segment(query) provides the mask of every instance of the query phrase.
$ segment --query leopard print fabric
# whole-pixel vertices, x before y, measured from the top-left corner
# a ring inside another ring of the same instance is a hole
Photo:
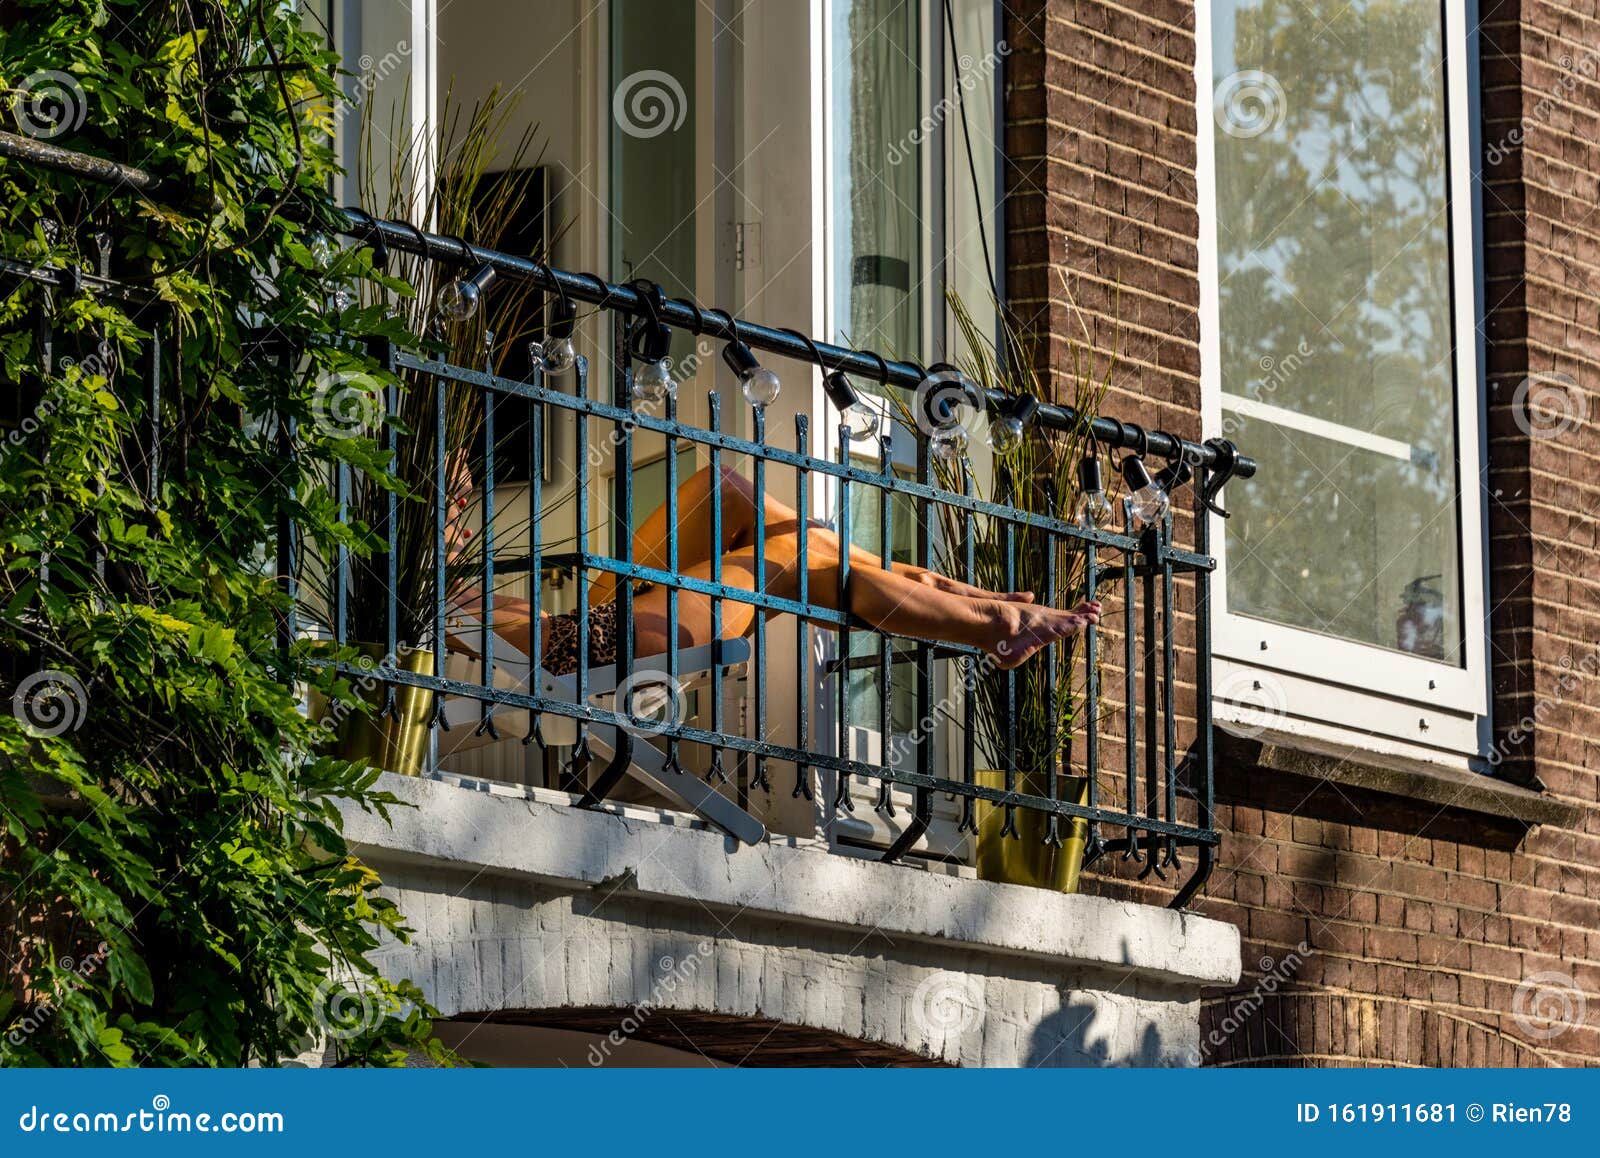
[[[570,675],[577,670],[579,650],[579,614],[575,610],[550,616],[546,621],[542,666],[553,675]],[[589,652],[588,667],[615,664],[617,656],[617,607],[614,602],[595,603],[588,608]]]

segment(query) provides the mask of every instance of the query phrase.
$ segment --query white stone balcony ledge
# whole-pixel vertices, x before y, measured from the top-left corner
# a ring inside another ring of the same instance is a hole
[[[1190,1064],[1197,1058],[1200,987],[1232,985],[1240,972],[1239,932],[1228,924],[1162,908],[1013,886],[830,854],[822,846],[781,837],[747,848],[689,817],[625,807],[579,810],[564,793],[514,788],[476,791],[455,783],[385,774],[382,786],[413,807],[391,810],[393,824],[359,812],[347,816],[346,833],[382,875],[418,934],[412,944],[392,946],[384,958],[392,973],[413,977],[445,1015],[522,1024],[568,1024],[562,1012],[661,1006],[819,1030],[946,1063],[975,1065]],[[715,959],[662,1001],[658,963],[683,962],[690,953]]]

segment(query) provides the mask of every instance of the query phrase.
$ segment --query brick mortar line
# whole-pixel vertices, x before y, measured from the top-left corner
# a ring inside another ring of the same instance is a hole
[[[1431,864],[1409,860],[1395,861],[1375,853],[1356,853],[1346,849],[1335,849],[1323,844],[1301,843],[1288,846],[1302,851],[1339,853],[1365,861],[1397,863],[1448,874],[1453,879],[1470,883],[1492,885],[1499,889],[1527,890],[1554,899],[1558,897],[1600,904],[1600,899],[1561,888],[1553,889],[1539,885],[1531,879],[1488,877],[1462,869],[1441,869]],[[1421,899],[1385,888],[1338,881],[1317,881],[1255,867],[1248,861],[1240,861],[1236,875],[1258,878],[1264,885],[1270,881],[1289,881],[1361,895],[1377,897],[1389,896],[1404,901]],[[1564,871],[1578,869],[1570,861],[1548,854],[1520,853],[1519,858],[1537,865],[1548,865]],[[1427,904],[1438,905],[1482,915],[1513,915],[1500,912],[1500,900],[1495,910],[1481,910],[1462,902],[1437,897],[1426,900]],[[1271,838],[1236,833],[1238,839],[1264,843]],[[1242,906],[1276,912],[1265,905],[1233,901]],[[1516,919],[1535,921],[1543,920],[1519,912]],[[1585,876],[1586,883],[1593,883],[1595,876]],[[1566,926],[1588,931],[1584,926]]]
[[[1186,35],[1193,40],[1196,29],[1179,24],[1175,25],[1108,0],[1090,0],[1096,8],[1120,12],[1133,17],[1143,24],[1165,30],[1170,34]]]
[[[1444,964],[1427,964],[1384,957],[1354,956],[1350,952],[1311,946],[1312,952],[1318,956],[1346,963],[1385,966],[1413,971],[1420,974],[1454,976],[1514,987],[1524,981],[1523,977],[1514,978],[1454,968]],[[1251,942],[1267,951],[1297,951],[1299,946],[1260,938]],[[1524,956],[1554,957],[1558,955],[1530,950],[1511,949],[1493,945],[1487,946]],[[1441,1005],[1455,1004],[1457,1007],[1489,1011],[1488,1007],[1461,1006],[1459,1002],[1455,1003],[1430,1003]],[[1351,990],[1354,995],[1382,999],[1382,995]],[[1572,959],[1574,963],[1588,966],[1598,964],[1590,959]],[[1244,977],[1252,975],[1249,970],[1241,978],[1241,985]],[[1380,929],[1379,931],[1393,932],[1402,930]],[[1225,991],[1236,994],[1242,990]]]
[[[1065,121],[1047,115],[1016,120],[1011,123],[1019,127],[1041,127],[1054,130],[1063,135],[1070,134],[1107,144],[1122,144],[1117,139],[1103,135],[1082,125]],[[1180,142],[1195,142],[1195,135],[1139,118],[1133,114],[1122,114],[1139,123],[1155,126],[1160,132],[1170,134]],[[1157,160],[1182,172],[1189,172],[1179,160],[1170,160],[1158,153],[1152,155]],[[1036,159],[1041,163],[1053,156],[1047,151],[1037,155]],[[1087,102],[1094,108],[1111,108],[1104,105]],[[1185,151],[1185,159],[1194,154]]]
[[[1196,281],[1196,268],[1183,266],[1154,256],[1121,249],[1112,249],[1113,253],[1158,270],[1169,271],[1189,281]],[[1133,225],[1145,228],[1158,235],[1176,240],[1183,240],[1183,235],[1154,224],[1144,222],[1134,217],[1098,206],[1091,205],[1086,208],[1124,226]],[[1084,236],[1059,224],[1052,223],[1030,232],[1046,232],[1067,241],[1082,244]],[[1032,271],[1046,268],[1045,264],[1035,261],[1027,261],[1012,267],[1019,271]],[[1118,285],[1113,280],[1087,273],[1082,275],[1105,284]],[[1059,263],[1053,263],[1049,268],[1062,269]],[[1073,276],[1081,276],[1078,270],[1072,270]],[[1063,201],[1067,199],[1058,195],[1054,200]],[[1179,302],[1177,298],[1165,298],[1170,301]],[[1148,294],[1152,291],[1137,291]]]
[[[1564,107],[1569,114],[1576,112],[1583,115],[1574,118],[1574,130],[1560,127],[1551,119],[1526,113],[1507,133],[1523,130],[1523,141],[1511,147],[1524,156],[1523,170],[1525,174],[1541,165],[1593,181],[1594,172],[1564,159],[1562,145],[1571,145],[1592,157],[1596,151],[1596,141],[1581,135],[1583,128],[1593,128],[1600,134],[1600,110],[1583,109],[1568,102]],[[1548,190],[1553,187],[1526,177],[1517,183]],[[1561,196],[1576,198],[1586,206],[1593,206],[1591,202],[1575,191],[1566,191]],[[1556,96],[1541,97],[1535,104],[1558,101]],[[1536,165],[1527,165],[1531,159]]]
[[[1047,6],[1045,14],[1046,23],[1063,29],[1081,31],[1092,39],[1115,48],[1127,50],[1142,59],[1193,73],[1193,65],[1183,63],[1168,55],[1161,54],[1094,28],[1084,23],[1055,14]],[[1172,34],[1180,34],[1191,40],[1195,40],[1194,31],[1153,21],[1145,21],[1153,26],[1169,28],[1172,32],[1163,40],[1163,46],[1172,39]],[[1038,42],[1046,58],[1053,57],[1068,59],[1063,54],[1053,51],[1048,45],[1047,34]]]
[[[1152,95],[1164,101],[1188,107],[1194,106],[1194,85],[1190,86],[1190,95],[1188,99],[1153,84],[1118,74],[1093,63],[1086,57],[1075,58],[1056,50],[1047,48],[1043,54],[1046,62],[1066,62],[1076,68],[1113,82],[1113,96],[1118,90],[1127,89]],[[1051,73],[1047,73],[1039,85],[1030,84],[1027,89],[1046,89],[1072,93],[1101,107],[1118,108],[1122,106],[1094,99],[1090,94],[1076,89],[1064,89],[1050,81]],[[1193,80],[1194,74],[1193,66],[1178,65],[1169,58],[1161,58],[1177,66],[1174,76],[1185,75]],[[1124,42],[1119,42],[1122,47],[1134,47]]]
[[[1154,303],[1172,305],[1198,316],[1198,307],[1176,298],[1086,272],[1071,270],[1070,278],[1131,295]],[[1083,307],[1074,300],[1054,295],[1042,298],[1037,297],[1013,299],[1021,307],[1052,305],[1062,305],[1095,316],[1104,316],[1096,309]],[[1039,262],[1012,266],[1015,273],[1041,271],[1048,268]],[[1154,268],[1182,272],[1176,267],[1166,266],[1147,258],[1147,264]],[[1053,335],[1051,337],[1076,340],[1069,334]],[[1055,269],[1063,268],[1056,264]]]
[[[1390,926],[1334,916],[1330,918],[1341,925],[1442,938],[1472,944],[1484,944],[1499,948],[1508,946],[1481,938],[1468,938],[1432,929],[1420,930],[1404,925]],[[1521,925],[1578,932],[1587,935],[1594,930],[1589,926],[1530,915],[1522,911],[1505,909],[1504,897],[1493,914]],[[1583,895],[1544,889],[1530,883],[1520,882],[1500,887],[1525,890],[1555,899],[1561,898],[1600,906],[1600,901]],[[1462,907],[1452,901],[1435,899],[1426,904],[1457,909]],[[1326,915],[1302,909],[1303,915],[1310,919],[1325,921],[1330,920]],[[1600,967],[1600,957],[1574,959]],[[1260,905],[1260,911],[1279,913],[1277,909]],[[1259,907],[1236,901],[1232,903],[1254,910]],[[1400,897],[1397,893],[1385,892],[1374,895]]]
[[[1575,113],[1581,118],[1598,117],[1600,113],[1587,106],[1573,102],[1571,95],[1532,87],[1524,83],[1507,83],[1484,87],[1481,91],[1484,96],[1492,98],[1506,97],[1518,98],[1517,111],[1520,115],[1513,116],[1509,109],[1486,120],[1486,126],[1519,126],[1526,121],[1534,122],[1524,137],[1523,149],[1535,130],[1547,131],[1578,142],[1588,148],[1593,148],[1593,142],[1555,128],[1548,116],[1540,117],[1535,114],[1540,105],[1557,106],[1570,115]],[[1600,85],[1583,79],[1580,74],[1578,84],[1590,86],[1592,90],[1584,95],[1592,98],[1600,93]],[[1540,61],[1558,75],[1577,75],[1562,70],[1559,65]]]
[[[1342,962],[1391,966],[1423,973],[1466,977],[1481,981],[1515,985],[1524,980],[1522,976],[1513,977],[1484,973],[1442,962],[1403,961],[1390,957],[1370,957],[1364,949],[1357,951],[1334,946],[1312,946],[1309,935],[1294,945],[1268,937],[1253,937],[1241,931],[1245,944],[1274,954],[1297,950],[1300,943],[1307,944],[1317,956]],[[1586,957],[1563,957],[1557,952],[1523,948],[1506,944],[1477,941],[1465,941],[1445,935],[1389,926],[1357,925],[1361,931],[1432,937],[1471,947],[1476,946],[1513,954],[1522,959],[1519,963],[1525,965],[1527,958],[1553,959],[1588,968],[1600,968],[1600,960]],[[1330,931],[1325,935],[1333,937],[1337,935]]]
[[[1491,474],[1498,472],[1513,472],[1534,481],[1570,484],[1580,492],[1600,493],[1600,483],[1584,482],[1532,464],[1504,463],[1491,466]],[[1578,518],[1589,519],[1600,517],[1600,513],[1586,511],[1571,512],[1564,504],[1548,499],[1541,500],[1532,495],[1526,495],[1527,501],[1542,509],[1562,511]],[[1557,439],[1561,453],[1573,459],[1600,463],[1600,454],[1593,454],[1567,441]],[[1529,436],[1507,436],[1503,440],[1514,445],[1541,442]],[[1491,414],[1514,410],[1509,402],[1497,403],[1488,408]],[[1585,429],[1594,429],[1593,424],[1585,424]],[[1529,536],[1525,531],[1520,537],[1525,539]]]
[[[1498,916],[1568,929],[1590,934],[1594,929],[1580,925],[1572,925],[1505,911],[1498,899],[1494,909],[1481,909],[1474,905],[1441,897],[1427,897],[1401,892],[1393,888],[1338,881],[1321,881],[1293,875],[1280,869],[1271,871],[1255,867],[1247,860],[1233,865],[1235,876],[1258,877],[1265,884],[1268,880],[1332,888],[1356,895],[1369,895],[1377,898],[1388,897],[1403,901],[1413,901],[1430,906],[1443,906],[1465,913],[1487,918]],[[1493,885],[1498,890],[1505,888],[1528,889],[1554,898],[1559,897],[1600,904],[1594,897],[1542,888],[1534,884],[1482,877],[1457,870],[1434,869],[1470,882]],[[1300,918],[1400,933],[1422,933],[1456,940],[1466,944],[1494,944],[1484,941],[1467,939],[1456,935],[1409,929],[1403,926],[1377,924],[1302,910],[1298,914]],[[1216,903],[1232,904],[1250,911],[1258,911],[1293,917],[1297,915],[1262,904],[1233,901],[1215,896]],[[1410,861],[1395,861],[1377,854],[1351,854],[1365,861],[1408,864],[1423,868],[1433,868]],[[1278,846],[1317,852],[1333,851],[1322,845],[1303,844]],[[1554,863],[1566,869],[1574,866],[1552,858],[1543,858],[1543,863]],[[1261,843],[1268,843],[1268,838],[1261,838]]]
[[[1579,221],[1586,221],[1593,213],[1595,204],[1579,194],[1558,189],[1553,186],[1543,185],[1529,177],[1516,183],[1523,189],[1533,189],[1562,201],[1570,201],[1589,210]],[[1522,209],[1514,211],[1517,219],[1524,221],[1535,220],[1559,225],[1571,232],[1593,237],[1591,232],[1581,230],[1577,224],[1553,217],[1529,207],[1525,200]],[[1530,248],[1540,248],[1540,243],[1528,242]]]
[[[1146,157],[1151,155],[1136,147],[1120,141],[1113,140],[1090,133],[1086,133],[1079,127],[1076,131],[1092,139],[1101,141],[1111,147],[1139,157]],[[1174,162],[1161,160],[1161,164],[1168,165],[1193,175],[1193,168],[1187,168]],[[1032,118],[1029,123],[1038,123],[1042,122],[1054,124],[1053,119],[1048,117],[1042,118]],[[1187,139],[1192,135],[1179,131],[1179,135]]]
[[[1014,299],[1025,308],[1033,308],[1040,312],[1047,307],[1058,307],[1080,314],[1086,319],[1104,322],[1125,329],[1166,338],[1170,344],[1192,349],[1198,344],[1170,333],[1141,326],[1096,307],[1085,307],[1074,297],[1059,297]],[[1139,296],[1152,302],[1170,304],[1197,316],[1198,310],[1176,299],[1162,297],[1144,290]],[[1052,332],[1041,337],[1052,345],[1071,343],[1082,345],[1083,339],[1074,333]],[[1188,382],[1199,382],[1195,375],[1182,372],[1171,366],[1163,367],[1150,364],[1151,368],[1178,375]],[[1130,288],[1096,277],[1087,277],[1086,281],[1120,290]],[[1116,358],[1119,363],[1127,360],[1119,353]],[[1097,355],[1110,357],[1097,349]]]
[[[1169,237],[1198,249],[1198,243],[1186,234],[1181,234],[1176,230],[1141,220],[1090,202],[1074,202],[1081,208],[1093,211],[1116,221],[1138,226],[1162,237]],[[1071,230],[1052,222],[1046,222],[1041,226],[1011,226],[1006,232],[1006,237],[1034,237],[1039,234],[1056,234],[1077,237]],[[1172,266],[1166,262],[1157,262],[1170,269],[1178,270],[1189,277],[1194,277],[1195,273],[1194,267]],[[1151,262],[1158,261],[1154,258],[1147,258],[1146,254],[1118,250],[1117,253]],[[1057,203],[1068,199],[1057,192],[1048,192],[1045,196]],[[1179,204],[1194,208],[1194,202],[1178,202]],[[1147,186],[1133,186],[1141,192],[1147,192]],[[1056,162],[1071,165],[1060,158],[1050,158]],[[1089,173],[1102,173],[1098,170],[1085,170]]]
[[[1383,860],[1448,874],[1453,878],[1515,888],[1526,887],[1554,895],[1577,896],[1581,899],[1600,900],[1600,897],[1587,897],[1562,890],[1551,890],[1535,884],[1530,880],[1485,876],[1471,870],[1443,868],[1433,862],[1406,858],[1396,861],[1377,852],[1364,852],[1323,842],[1300,841],[1290,837],[1286,845],[1302,850],[1331,852],[1362,859]],[[1559,869],[1589,874],[1586,880],[1600,880],[1600,864],[1574,864],[1570,858],[1543,852],[1521,851],[1516,854],[1519,860],[1553,866]],[[1549,831],[1574,841],[1600,841],[1600,834],[1590,834],[1579,830],[1541,826]],[[1282,838],[1236,830],[1238,838],[1260,843],[1275,842],[1283,846]],[[1459,848],[1466,841],[1440,837],[1428,837],[1422,839]],[[1346,882],[1309,882],[1361,893]],[[1367,831],[1361,824],[1342,821],[1321,821],[1323,823]],[[1249,808],[1264,813],[1268,810],[1256,805],[1223,805],[1218,807]],[[1573,803],[1594,805],[1593,801],[1573,801]],[[1265,870],[1254,870],[1260,872],[1266,880]]]
[[[1345,997],[1366,1000],[1405,1004],[1424,1012],[1459,1010],[1471,1014],[1494,1014],[1501,1017],[1511,1016],[1508,1012],[1464,1003],[1460,1001],[1441,1001],[1377,994],[1321,983],[1289,980],[1274,995]],[[1236,989],[1201,997],[1201,1005],[1215,1008],[1249,995],[1248,990]],[[1433,967],[1426,967],[1425,971],[1430,973],[1447,972]],[[1447,1014],[1460,1020],[1471,1020],[1452,1013]],[[1381,961],[1376,964],[1397,965],[1393,962]],[[1399,968],[1411,968],[1409,964],[1399,963]],[[1513,1037],[1517,1042],[1523,1039]]]
[[[1167,345],[1193,349],[1194,343],[1176,337],[1172,334],[1137,325],[1128,321],[1115,319],[1111,316],[1088,310],[1081,310],[1085,317],[1115,324],[1123,334],[1131,333],[1163,341]],[[1115,362],[1119,368],[1139,367],[1171,377],[1176,381],[1198,385],[1198,381],[1194,376],[1173,365],[1162,365],[1124,353],[1117,353]],[[1181,406],[1179,402],[1169,402],[1113,385],[1111,392],[1123,394],[1144,404],[1156,405]],[[1048,337],[1051,344],[1073,341],[1070,335],[1055,334]],[[1052,365],[1048,368],[1064,375],[1071,375],[1070,367]],[[1181,407],[1193,411],[1195,406]]]
[[[1544,287],[1557,297],[1564,297],[1594,305],[1600,305],[1600,291],[1590,290],[1583,286],[1574,286],[1531,272],[1522,278],[1525,283]],[[1544,252],[1552,259],[1562,263],[1571,263],[1595,274],[1600,281],[1600,262],[1590,262],[1558,250],[1546,248]],[[1548,310],[1526,303],[1518,307],[1518,312],[1545,320],[1557,320],[1566,325],[1581,324],[1578,319],[1565,318]],[[1593,326],[1584,327],[1593,334]],[[1597,359],[1582,359],[1590,362]],[[1595,239],[1600,245],[1600,238]]]
[[[1591,24],[1595,24],[1600,32],[1600,17],[1592,17],[1574,8],[1568,7],[1559,7],[1546,0],[1522,0],[1523,5],[1531,4],[1552,14],[1563,16],[1573,16]],[[1545,31],[1543,26],[1535,24],[1526,19],[1520,19],[1514,22],[1518,29],[1531,31],[1549,39],[1561,39],[1559,34]],[[1519,11],[1526,11],[1527,7],[1519,7]],[[1505,24],[1509,25],[1514,23],[1506,20]]]
[[[1135,124],[1151,127],[1161,134],[1184,142],[1196,142],[1197,134],[1163,122],[1159,122],[1122,107],[1093,100],[1079,91],[1063,88],[1046,80],[1043,84],[1036,86],[1040,90],[1057,94],[1095,109],[1103,109],[1119,118]],[[1076,132],[1086,132],[1082,127],[1047,116],[1040,118],[1031,118],[1016,123],[1025,125],[1037,123],[1071,129]],[[1091,136],[1098,137],[1096,133],[1087,133]]]

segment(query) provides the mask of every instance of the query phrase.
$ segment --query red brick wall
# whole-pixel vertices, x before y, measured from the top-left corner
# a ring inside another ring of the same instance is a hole
[[[1222,861],[1196,907],[1242,929],[1246,978],[1206,1003],[1202,1060],[1208,1064],[1597,1064],[1600,1056],[1600,743],[1600,481],[1596,388],[1600,371],[1600,1],[1482,0],[1480,81],[1485,168],[1483,200],[1491,630],[1496,742],[1503,774],[1580,808],[1574,824],[1532,829],[1390,795],[1314,785],[1270,772],[1221,770]],[[1080,309],[1101,349],[1121,348],[1108,412],[1193,437],[1200,434],[1193,3],[1163,0],[1124,5],[1095,0],[1039,0],[1009,6],[1007,263],[1016,312],[1048,328],[1056,371]],[[1100,872],[1087,887],[1162,902],[1171,894]]]

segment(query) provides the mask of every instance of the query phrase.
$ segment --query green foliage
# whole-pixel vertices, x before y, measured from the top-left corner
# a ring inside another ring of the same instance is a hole
[[[124,300],[92,283],[80,290],[11,277],[0,288],[0,377],[22,420],[0,434],[0,692],[15,708],[0,717],[0,1063],[33,1065],[272,1064],[299,1051],[318,1030],[331,1030],[349,1063],[395,1064],[407,1048],[432,1051],[426,1003],[414,986],[384,981],[370,959],[381,939],[407,936],[402,917],[340,837],[340,806],[383,811],[394,802],[367,767],[319,756],[296,689],[332,683],[299,649],[280,646],[289,603],[272,565],[280,517],[292,516],[310,542],[370,544],[368,527],[341,527],[326,482],[339,462],[372,474],[387,467],[378,445],[318,419],[328,374],[356,372],[386,381],[359,343],[376,335],[406,341],[400,324],[338,288],[383,283],[365,249],[328,254],[313,234],[332,230],[330,128],[339,100],[335,58],[289,6],[258,0],[19,0],[0,14],[0,67],[9,129],[23,127],[16,93],[40,69],[70,75],[83,95],[82,123],[52,143],[141,167],[165,182],[161,202],[11,160],[0,162],[0,234],[6,259],[31,267],[95,270],[97,231],[109,235],[112,274],[154,303]],[[149,350],[156,334],[164,345],[158,488],[148,488]],[[251,339],[264,333],[295,355],[262,351]],[[279,435],[287,419],[299,423],[292,454]]]

